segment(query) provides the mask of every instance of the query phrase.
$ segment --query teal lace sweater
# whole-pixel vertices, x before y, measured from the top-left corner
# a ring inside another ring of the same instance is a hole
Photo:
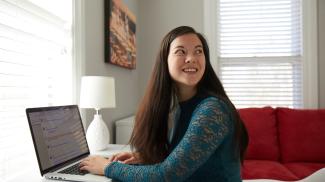
[[[241,181],[240,174],[240,160],[234,153],[234,149],[232,144],[233,130],[233,123],[229,108],[222,100],[214,97],[199,97],[195,96],[194,101],[186,103],[188,108],[193,108],[191,113],[186,113],[191,115],[187,123],[179,123],[176,125],[183,127],[176,127],[176,133],[171,142],[172,149],[168,157],[161,163],[150,165],[129,165],[117,162],[113,162],[105,168],[105,176],[124,182],[131,182],[136,181],[147,182],[172,181],[170,182],[191,181],[203,181],[207,182],[211,181],[230,182],[234,182]],[[184,119],[181,114],[181,121],[184,122]],[[180,112],[185,112],[186,109]]]

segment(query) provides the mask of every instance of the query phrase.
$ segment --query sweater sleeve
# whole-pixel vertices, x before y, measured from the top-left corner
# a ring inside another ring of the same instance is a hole
[[[203,100],[197,107],[193,113],[189,126],[184,136],[180,142],[165,160],[160,163],[152,165],[130,165],[114,162],[107,166],[105,170],[105,176],[125,182],[138,181],[142,181],[146,182],[153,181],[183,181],[193,174],[200,166],[204,164],[215,151],[229,133],[230,133],[232,124],[230,113],[225,103],[219,99],[214,97],[210,97]]]

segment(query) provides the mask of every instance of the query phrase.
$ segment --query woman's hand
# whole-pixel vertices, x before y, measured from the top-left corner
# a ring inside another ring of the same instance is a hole
[[[109,157],[109,162],[111,162],[120,161],[121,163],[128,164],[137,164],[141,163],[141,159],[140,161],[138,153],[126,152],[120,152],[122,153],[118,153],[114,155],[110,158]]]
[[[104,175],[104,172],[105,168],[110,162],[109,160],[101,156],[90,156],[81,161],[80,166],[80,170],[85,170],[90,172],[91,173],[99,175]]]

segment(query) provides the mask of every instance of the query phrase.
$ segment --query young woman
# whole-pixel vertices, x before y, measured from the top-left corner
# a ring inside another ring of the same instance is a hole
[[[81,162],[81,170],[86,170],[92,173],[102,175],[122,181],[228,181],[232,182],[241,181],[240,172],[240,165],[243,160],[248,141],[248,137],[245,127],[238,114],[236,109],[227,96],[221,83],[214,72],[210,62],[208,45],[203,36],[192,28],[187,26],[182,26],[172,30],[164,37],[147,90],[136,115],[135,125],[130,142],[134,153],[121,153],[108,160],[100,156],[89,157]]]

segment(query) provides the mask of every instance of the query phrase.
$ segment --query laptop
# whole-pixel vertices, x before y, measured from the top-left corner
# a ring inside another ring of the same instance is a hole
[[[79,110],[77,105],[68,105],[66,106],[43,107],[37,108],[27,108],[26,112],[35,150],[41,175],[49,179],[63,180],[87,182],[87,181],[96,182],[111,182],[112,180],[104,176],[94,175],[87,172],[79,170],[79,166],[80,160],[86,157],[90,154],[89,148],[87,143],[83,126]]]

